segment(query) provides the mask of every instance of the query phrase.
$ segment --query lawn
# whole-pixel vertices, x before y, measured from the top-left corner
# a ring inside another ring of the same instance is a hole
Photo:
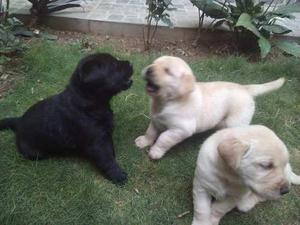
[[[173,149],[159,162],[150,161],[145,153],[134,146],[134,139],[145,132],[149,121],[149,99],[144,90],[144,82],[140,74],[141,69],[151,62],[159,53],[148,55],[123,53],[113,48],[100,46],[97,51],[106,52],[131,61],[135,69],[133,86],[127,91],[114,98],[112,104],[115,114],[115,123],[114,140],[118,161],[130,177],[128,183],[121,187],[116,186],[105,179],[86,161],[73,158],[54,158],[49,160],[33,162],[23,159],[16,151],[14,134],[10,131],[0,132],[0,225],[51,225],[75,225],[109,225],[189,225],[192,220],[192,182],[197,154],[200,146],[207,134],[199,134],[187,140]],[[238,82],[246,84],[269,81],[282,76],[286,77],[287,81],[283,88],[276,92],[256,98],[257,107],[253,123],[265,124],[275,131],[286,143],[291,154],[291,162],[296,172],[300,173],[300,79],[300,66],[299,59],[284,57],[261,63],[249,63],[245,58],[235,57],[226,58],[190,59],[189,62],[199,81],[209,81],[222,80]],[[22,58],[19,66],[22,73],[6,97],[0,100],[0,117],[20,115],[34,102],[63,90],[77,62],[84,54],[79,45],[48,43],[33,44],[31,48]],[[300,220],[300,188],[294,186],[291,192],[278,201],[262,203],[249,213],[245,214],[234,211],[223,218],[222,225],[297,225]],[[186,216],[177,219],[177,215],[190,210]]]

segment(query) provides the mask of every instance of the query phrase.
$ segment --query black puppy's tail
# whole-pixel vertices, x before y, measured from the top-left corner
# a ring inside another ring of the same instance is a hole
[[[15,117],[16,118],[8,118],[0,120],[0,130],[10,129],[14,131],[16,130],[16,128],[19,118]]]

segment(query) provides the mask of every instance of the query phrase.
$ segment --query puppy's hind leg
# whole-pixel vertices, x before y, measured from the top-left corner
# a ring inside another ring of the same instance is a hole
[[[255,108],[255,103],[253,99],[249,98],[240,103],[236,103],[234,107],[228,114],[224,120],[220,122],[217,128],[221,128],[236,127],[240,126],[249,125],[250,124],[254,114]]]
[[[31,160],[41,160],[49,158],[48,154],[44,153],[45,152],[40,151],[26,143],[25,141],[19,140],[17,138],[17,146],[18,150],[24,157],[25,158]]]

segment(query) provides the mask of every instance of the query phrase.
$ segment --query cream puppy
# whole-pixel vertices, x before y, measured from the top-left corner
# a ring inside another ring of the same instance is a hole
[[[290,184],[300,184],[300,177],[294,174],[291,169],[289,162],[289,158],[287,149],[283,142],[269,128],[259,125],[248,126],[223,129],[210,136],[203,144],[199,153],[195,173],[193,188],[194,212],[193,225],[217,225],[224,215],[235,207],[244,212],[248,211],[261,201],[278,199],[282,195],[288,193],[290,188]],[[216,200],[212,203],[212,197]]]
[[[146,89],[148,93],[152,98],[151,117],[151,122],[144,136],[139,137],[134,141],[139,148],[150,146],[149,156],[153,159],[159,159],[171,148],[180,142],[196,133],[205,131],[209,129],[241,126],[250,124],[255,108],[254,96],[260,95],[280,88],[284,82],[283,78],[268,83],[255,85],[243,85],[227,82],[196,82],[195,78],[191,69],[185,61],[176,57],[164,56],[157,59],[144,70],[145,78],[147,82]]]

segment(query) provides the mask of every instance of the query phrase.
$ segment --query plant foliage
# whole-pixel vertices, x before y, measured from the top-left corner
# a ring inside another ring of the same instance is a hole
[[[8,13],[10,2],[11,1],[7,0],[5,2],[5,4],[3,0],[0,0],[0,22],[6,21],[5,20],[8,15]]]
[[[22,22],[17,19],[13,17],[9,17],[9,0],[7,0],[4,5],[4,1],[0,0],[0,55],[9,55],[22,50],[26,47],[21,43],[19,38],[14,35],[15,30],[20,27],[23,26]]]
[[[145,49],[147,50],[151,47],[153,39],[156,33],[158,24],[160,21],[166,24],[170,27],[172,28],[173,24],[171,20],[170,21],[170,16],[166,11],[174,10],[175,8],[172,7],[172,1],[170,0],[146,0],[146,5],[148,6],[147,11],[148,9],[148,14],[146,17],[147,22],[145,27],[144,28],[143,33]],[[154,23],[154,27],[152,26]]]
[[[33,17],[32,21],[31,22],[31,26],[35,24],[40,17],[54,12],[63,10],[68,8],[77,7],[81,7],[81,1],[79,0],[27,0],[32,3],[32,6],[30,10],[31,14]]]
[[[14,31],[19,27],[23,26],[22,22],[21,22],[17,19],[13,17],[11,18],[6,18],[8,19],[4,22],[0,24],[0,54],[8,55],[24,49],[25,48],[24,44],[21,43],[19,38],[14,35]]]
[[[62,10],[73,7],[81,7],[81,1],[79,0],[27,0],[32,3],[31,13],[38,16],[41,15],[49,14],[54,12]]]
[[[213,26],[214,28],[224,24],[228,26],[230,30],[235,31],[238,43],[245,41],[240,37],[243,37],[242,33],[251,34],[255,35],[261,53],[261,57],[264,58],[270,51],[272,46],[275,46],[288,53],[299,57],[300,45],[293,43],[287,44],[287,42],[279,41],[274,41],[270,38],[274,35],[282,35],[291,32],[292,30],[279,22],[284,18],[287,19],[294,19],[293,13],[300,12],[300,3],[291,3],[288,0],[286,4],[274,4],[274,0],[267,4],[263,1],[247,0],[236,0],[233,2],[226,0],[222,3],[217,0],[190,0],[194,5],[206,15],[216,20],[215,21]]]

